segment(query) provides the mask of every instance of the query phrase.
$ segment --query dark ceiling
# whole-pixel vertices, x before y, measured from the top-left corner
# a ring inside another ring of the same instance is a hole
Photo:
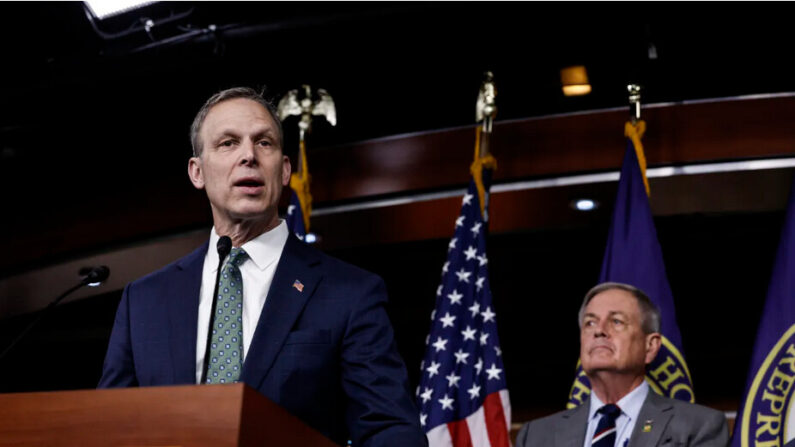
[[[633,11],[615,4],[435,3],[177,2],[161,4],[96,23],[105,32],[138,28],[125,38],[103,40],[91,26],[81,2],[0,4],[4,81],[0,87],[0,142],[13,153],[46,150],[49,145],[30,136],[58,133],[58,153],[67,145],[82,152],[108,153],[147,146],[187,148],[184,134],[195,110],[209,94],[220,88],[239,84],[266,86],[275,99],[304,82],[327,89],[337,101],[339,125],[335,130],[319,129],[316,144],[327,145],[473,123],[475,96],[484,70],[494,70],[499,91],[499,120],[624,105],[628,81],[643,83],[645,103],[782,91],[793,89],[789,58],[791,39],[790,27],[772,11],[749,5],[720,5],[731,21],[704,20],[692,12],[704,4],[632,4]],[[559,68],[573,64],[587,65],[594,93],[581,98],[564,98],[560,92]],[[174,23],[158,26],[159,17],[186,12],[188,16]],[[141,16],[156,20],[150,38],[140,26]],[[650,44],[656,49],[656,59],[649,59]],[[216,32],[200,32],[215,24]]]
[[[791,34],[782,6],[735,4],[426,3],[191,2],[165,3],[95,24],[104,33],[132,30],[125,38],[103,40],[88,20],[82,2],[0,3],[0,47],[2,51],[0,94],[0,201],[7,211],[0,232],[4,238],[43,234],[50,227],[72,223],[74,216],[89,216],[108,202],[135,203],[163,188],[191,188],[183,174],[189,153],[188,126],[203,100],[219,89],[237,85],[266,86],[274,99],[304,83],[327,89],[337,102],[338,127],[318,123],[312,136],[312,147],[333,146],[372,138],[473,124],[475,97],[484,71],[493,70],[498,88],[498,120],[503,120],[626,105],[626,84],[631,81],[643,83],[645,103],[795,90],[789,62]],[[586,64],[594,91],[587,97],[565,98],[560,92],[559,68],[573,64]],[[709,6],[732,19],[717,22],[712,14],[699,17],[694,11]],[[156,21],[150,36],[141,28],[142,16]],[[295,123],[286,123],[288,147],[295,142]],[[187,15],[171,23],[162,23],[161,17]],[[649,59],[650,44],[656,49],[656,59]]]

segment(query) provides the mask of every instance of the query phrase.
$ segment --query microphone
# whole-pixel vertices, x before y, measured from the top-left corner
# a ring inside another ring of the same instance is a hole
[[[219,237],[217,244],[217,249],[219,256],[219,263],[222,262],[225,257],[230,253],[232,246],[232,242],[230,237],[226,236]]]
[[[86,285],[93,286],[97,286],[109,277],[110,271],[108,267],[103,265],[94,267],[84,267],[79,270],[78,274],[85,277],[80,282],[66,291],[49,304],[46,308],[38,312],[38,314],[34,319],[0,354],[0,360],[4,359],[9,352],[27,335],[33,327],[57,305],[60,301],[73,292]]]
[[[110,271],[107,266],[101,265],[103,266],[89,267],[81,269],[81,274],[85,275],[82,281],[83,285],[96,286],[105,281],[109,277]]]
[[[218,286],[223,265],[224,260],[230,253],[232,246],[231,238],[227,236],[221,236],[218,241],[216,246],[219,258],[211,307],[210,308],[210,314],[205,352],[201,379],[200,384],[204,384],[206,381],[212,341],[212,330],[215,324],[215,308],[217,304]]]

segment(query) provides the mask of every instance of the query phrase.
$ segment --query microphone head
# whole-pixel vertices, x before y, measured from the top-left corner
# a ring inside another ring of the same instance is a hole
[[[221,236],[217,243],[217,249],[219,256],[219,260],[223,260],[230,252],[232,247],[232,242],[230,237],[226,236]]]
[[[90,268],[86,274],[85,278],[83,279],[83,283],[88,284],[102,283],[109,277],[110,271],[108,267],[103,265],[104,266],[99,266]]]

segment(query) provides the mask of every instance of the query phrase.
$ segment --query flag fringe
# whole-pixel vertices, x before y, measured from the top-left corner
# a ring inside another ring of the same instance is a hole
[[[647,196],[650,196],[650,189],[646,173],[647,164],[641,140],[646,130],[646,122],[640,119],[634,126],[631,122],[625,122],[625,136],[631,140],[633,144],[639,164],[641,173],[646,191]]]
[[[485,186],[484,186],[482,173],[483,169],[490,169],[493,171],[497,169],[497,160],[490,154],[480,157],[480,145],[482,129],[481,126],[476,126],[476,140],[474,156],[474,160],[470,168],[478,193],[481,215],[485,220],[485,208],[486,204],[485,199]]]
[[[290,180],[290,187],[296,194],[299,201],[306,233],[310,232],[310,217],[312,206],[312,198],[310,192],[310,179],[304,141],[299,142],[299,162],[301,166],[298,172],[292,173]]]

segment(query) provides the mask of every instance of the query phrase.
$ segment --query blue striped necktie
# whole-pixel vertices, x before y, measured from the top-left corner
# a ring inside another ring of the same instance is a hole
[[[592,440],[591,447],[614,447],[616,440],[616,419],[621,415],[621,410],[616,404],[606,404],[597,411],[601,416],[596,429],[594,436]]]

